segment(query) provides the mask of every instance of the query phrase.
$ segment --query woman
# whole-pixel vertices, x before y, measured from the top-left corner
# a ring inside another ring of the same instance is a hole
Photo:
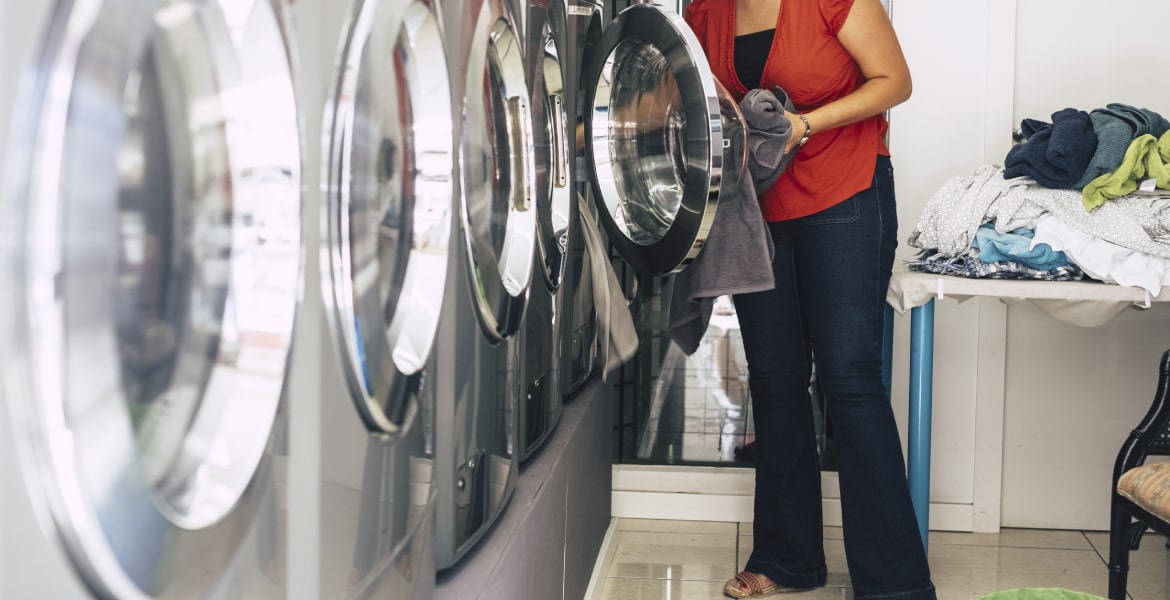
[[[896,205],[883,112],[909,98],[912,80],[895,33],[880,0],[693,0],[684,14],[705,50],[715,76],[738,98],[753,88],[783,87],[795,105],[790,164],[778,181],[758,198],[775,243],[775,290],[734,296],[748,363],[756,432],[755,459],[754,550],[743,571],[727,582],[724,593],[735,598],[760,597],[780,591],[811,590],[825,585],[827,573],[823,548],[820,479],[809,390],[813,356],[836,434],[844,541],[854,597],[911,600],[936,598],[909,494],[899,436],[882,377],[881,346],[885,298],[897,242]]]

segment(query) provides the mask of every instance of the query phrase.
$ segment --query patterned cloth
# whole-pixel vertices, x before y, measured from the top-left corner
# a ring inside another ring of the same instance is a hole
[[[1074,229],[1125,248],[1170,259],[1170,199],[1132,196],[1117,198],[1091,212],[1085,211],[1080,193],[1072,190],[1054,190],[1037,185],[1034,180],[1023,177],[1005,180],[1002,176],[1003,168],[984,164],[973,175],[956,177],[946,182],[928,201],[908,242],[911,246],[923,249],[935,249],[952,256],[964,253],[971,245],[977,230],[983,223],[994,222],[996,231],[1007,232],[1023,227],[1032,228],[1040,217],[1047,213],[1053,214]]]
[[[1077,266],[1069,264],[1049,270],[1040,270],[1028,267],[1014,261],[984,262],[969,253],[951,256],[932,250],[927,250],[920,253],[917,258],[906,261],[907,268],[912,271],[947,275],[977,279],[999,279],[1061,281],[1078,281],[1084,279],[1084,274]]]
[[[1126,472],[1118,481],[1118,494],[1132,501],[1147,511],[1170,523],[1170,462],[1156,462],[1137,467]]]

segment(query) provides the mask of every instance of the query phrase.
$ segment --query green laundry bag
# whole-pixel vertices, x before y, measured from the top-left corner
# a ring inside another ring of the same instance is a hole
[[[982,597],[980,600],[1107,600],[1104,598],[1091,594],[1064,589],[1054,588],[1021,588],[1017,589],[999,591]]]

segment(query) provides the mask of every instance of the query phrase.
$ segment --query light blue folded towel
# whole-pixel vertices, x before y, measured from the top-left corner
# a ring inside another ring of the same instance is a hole
[[[1004,233],[996,231],[993,224],[989,223],[980,227],[976,232],[973,248],[978,249],[978,259],[984,263],[1005,262],[1015,262],[1037,270],[1049,271],[1072,264],[1064,252],[1053,250],[1048,244],[1042,243],[1032,247],[1034,231],[1025,227]]]

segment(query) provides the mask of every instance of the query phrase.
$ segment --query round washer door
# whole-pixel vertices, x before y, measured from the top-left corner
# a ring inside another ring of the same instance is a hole
[[[535,167],[532,108],[523,52],[511,4],[505,0],[483,0],[477,9],[469,2],[471,44],[468,59],[462,142],[460,158],[462,165],[461,228],[469,259],[471,292],[483,332],[491,342],[502,342],[517,332],[524,314],[535,263],[536,241]]]
[[[265,0],[79,0],[57,4],[39,59],[22,92],[3,205],[0,287],[12,296],[12,313],[0,315],[0,343],[7,397],[30,487],[42,491],[52,522],[85,583],[99,596],[125,598],[199,597],[225,585],[226,573],[271,486],[272,443],[284,428],[281,398],[292,333],[300,266],[300,154],[295,102],[279,14]]]
[[[565,5],[559,1],[535,0],[529,4],[527,48],[530,85],[536,174],[534,179],[537,211],[537,247],[544,283],[551,292],[558,290],[565,275],[571,222],[575,219],[576,205],[571,183],[569,128],[568,108],[571,101],[567,96],[567,64],[563,61],[567,53]]]
[[[424,0],[384,2],[370,0],[354,4],[339,66],[338,77],[327,119],[327,199],[323,221],[327,226],[323,280],[333,338],[340,351],[349,387],[367,427],[380,434],[396,434],[418,414],[415,391],[435,341],[445,286],[454,189],[453,117],[443,38],[433,3]]]
[[[658,276],[680,270],[696,256],[706,240],[721,195],[734,193],[743,172],[746,144],[732,142],[745,132],[737,104],[715,79],[696,37],[681,17],[652,4],[636,4],[624,10],[608,26],[586,60],[583,83],[586,94],[586,157],[603,225],[620,256],[639,272]]]

